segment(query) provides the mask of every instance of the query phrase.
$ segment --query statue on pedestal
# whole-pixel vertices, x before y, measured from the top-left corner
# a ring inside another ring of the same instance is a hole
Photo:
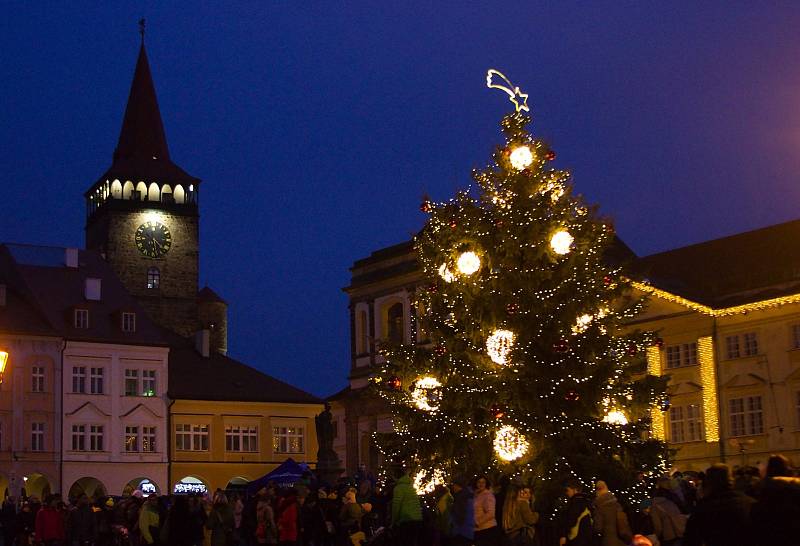
[[[315,417],[315,421],[318,445],[317,460],[317,467],[316,471],[318,478],[322,481],[333,484],[342,472],[341,463],[333,447],[334,435],[334,428],[330,408],[330,404],[326,402],[324,411]]]

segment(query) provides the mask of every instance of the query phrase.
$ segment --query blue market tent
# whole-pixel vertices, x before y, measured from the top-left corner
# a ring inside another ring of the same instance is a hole
[[[289,487],[300,480],[303,474],[309,471],[308,465],[296,462],[291,458],[289,458],[276,468],[262,477],[252,481],[247,484],[247,490],[248,494],[253,494],[263,487],[267,486],[270,481],[280,486]]]

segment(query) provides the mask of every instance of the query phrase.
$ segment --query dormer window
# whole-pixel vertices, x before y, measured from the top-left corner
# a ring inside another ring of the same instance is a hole
[[[101,300],[101,279],[97,278],[87,278],[85,281],[85,300],[97,301]]]
[[[156,267],[150,267],[147,271],[147,289],[158,289],[160,285],[160,270]]]
[[[89,329],[89,309],[74,309],[74,327],[78,329]]]
[[[123,312],[121,319],[121,327],[123,332],[132,333],[136,331],[136,313],[130,312]]]

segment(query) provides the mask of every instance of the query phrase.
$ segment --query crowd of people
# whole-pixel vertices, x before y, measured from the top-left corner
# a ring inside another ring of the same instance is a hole
[[[800,544],[800,481],[786,457],[773,454],[763,469],[740,467],[733,476],[728,466],[716,463],[702,473],[661,477],[656,483],[652,494],[630,506],[619,500],[602,480],[595,483],[591,492],[577,480],[566,483],[563,504],[556,515],[539,516],[531,487],[507,482],[493,485],[485,475],[471,480],[456,478],[448,485],[439,485],[427,499],[420,498],[407,472],[397,476],[391,487],[375,488],[375,480],[364,472],[331,488],[305,479],[291,487],[265,486],[253,494],[217,491],[212,495],[145,496],[138,490],[129,496],[91,499],[84,495],[66,501],[56,494],[42,500],[6,498],[0,511],[1,546],[246,546],[269,545],[298,546],[550,546],[711,546]]]

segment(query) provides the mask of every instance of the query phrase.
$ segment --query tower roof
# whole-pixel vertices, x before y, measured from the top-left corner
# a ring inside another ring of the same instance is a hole
[[[137,161],[170,161],[168,147],[145,47],[143,41],[140,49],[117,147],[114,153],[114,163],[118,160]]]

